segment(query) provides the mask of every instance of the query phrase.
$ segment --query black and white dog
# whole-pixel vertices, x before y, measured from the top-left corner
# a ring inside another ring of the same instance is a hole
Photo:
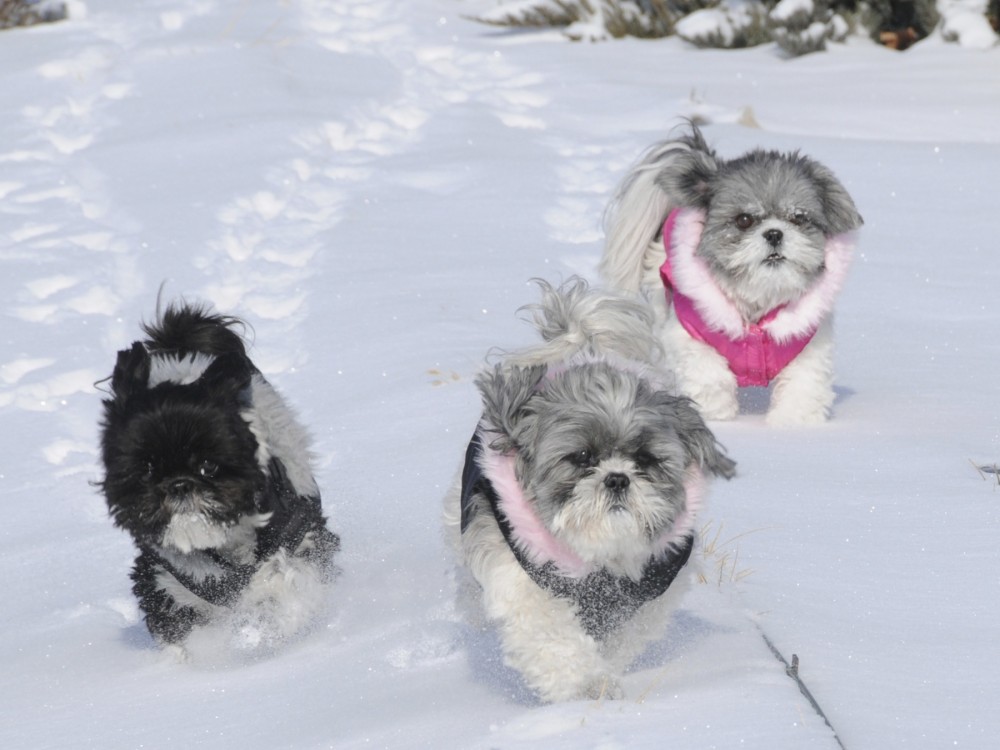
[[[334,573],[332,558],[340,539],[326,527],[318,488],[311,471],[308,436],[284,401],[248,358],[242,338],[232,329],[242,322],[191,304],[170,306],[155,324],[142,327],[149,338],[119,352],[105,403],[100,447],[106,474],[101,484],[114,523],[130,533],[139,551],[130,577],[150,633],[162,644],[182,644],[196,627],[224,622],[232,630],[233,643],[243,647],[271,646],[304,629],[320,611]]]
[[[652,315],[644,304],[588,288],[582,280],[571,281],[558,290],[543,284],[543,303],[536,308],[535,322],[546,343],[505,357],[477,378],[484,413],[467,451],[463,474],[446,499],[445,522],[452,542],[475,582],[461,588],[472,608],[497,624],[506,662],[521,673],[529,686],[545,701],[621,695],[620,675],[649,642],[661,636],[689,575],[696,521],[708,475],[733,476],[735,464],[726,456],[690,401],[671,392],[656,365],[659,349],[651,327]]]

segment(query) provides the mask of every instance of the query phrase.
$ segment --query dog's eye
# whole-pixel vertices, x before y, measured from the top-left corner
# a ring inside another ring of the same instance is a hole
[[[642,469],[648,468],[659,463],[659,460],[651,452],[644,450],[635,452],[634,459],[636,466]]]
[[[575,452],[566,457],[568,460],[577,466],[583,468],[589,468],[595,466],[597,463],[593,454],[590,449],[585,448]]]
[[[790,219],[791,223],[797,226],[800,226],[808,221],[808,214],[804,211],[799,210],[793,213]]]
[[[741,230],[748,230],[754,223],[754,217],[746,213],[741,213],[735,217],[735,225]]]
[[[220,467],[217,464],[209,460],[204,460],[199,467],[199,472],[201,476],[208,478],[214,477]]]
[[[155,473],[155,469],[152,462],[146,462],[145,466],[143,470],[143,479],[148,480],[152,479]]]

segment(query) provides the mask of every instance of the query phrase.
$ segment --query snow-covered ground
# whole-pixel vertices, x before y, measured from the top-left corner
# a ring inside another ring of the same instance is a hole
[[[1000,168],[1000,48],[970,49],[933,38],[900,55],[860,39],[790,62],[768,47],[739,52],[697,51],[678,40],[571,44],[557,32],[501,33],[462,19],[491,0],[242,0],[76,1],[70,22],[0,33],[0,416],[0,498],[0,745],[4,748],[726,748],[837,748],[836,740],[763,644],[760,627],[786,656],[800,655],[800,672],[847,748],[994,748],[999,735],[1000,487],[973,466],[1000,462],[1000,274],[996,186]],[[533,336],[514,311],[537,297],[530,277],[596,276],[602,207],[630,160],[683,116],[703,117],[709,139],[727,156],[756,145],[801,150],[829,164],[852,192],[866,220],[857,259],[838,310],[838,399],[834,421],[820,429],[766,429],[756,393],[737,422],[712,424],[741,468],[739,478],[713,488],[702,560],[706,580],[686,601],[673,630],[626,678],[626,700],[539,706],[501,662],[497,640],[464,625],[454,607],[452,566],[440,533],[440,504],[480,410],[471,379],[490,347],[527,344]],[[345,545],[329,616],[313,634],[266,658],[178,664],[154,648],[129,591],[131,542],[111,524],[92,481],[101,476],[95,447],[101,395],[95,386],[153,313],[161,283],[164,297],[203,298],[253,324],[257,363],[298,409],[314,435],[325,505]]]

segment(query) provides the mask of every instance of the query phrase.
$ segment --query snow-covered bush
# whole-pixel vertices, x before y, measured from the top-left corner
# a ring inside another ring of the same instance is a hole
[[[853,28],[853,23],[835,7],[830,0],[780,0],[771,10],[768,16],[771,35],[772,39],[789,55],[796,56],[818,51],[825,50],[827,41],[842,42]]]
[[[1000,22],[1000,2],[996,0],[942,0],[940,4],[941,12],[941,35],[945,40],[956,42],[966,47],[975,48],[986,48],[998,43],[997,33]]]
[[[64,3],[51,0],[0,0],[0,29],[4,29],[22,26],[27,26],[64,19],[68,15]]]
[[[562,27],[569,38],[582,39],[620,38],[626,36],[647,38],[669,36],[673,31],[673,23],[680,14],[672,8],[668,0],[517,0],[501,4],[496,9],[477,16],[475,20],[492,25],[518,27]]]
[[[624,36],[659,37],[675,34],[696,46],[731,48],[746,47],[773,41],[791,57],[825,49],[828,42],[841,42],[851,33],[866,34],[885,46],[902,50],[939,29],[942,38],[969,46],[982,47],[997,43],[996,27],[1000,24],[1000,0],[500,0],[498,7],[477,17],[482,22],[503,26],[558,27],[572,39],[620,38]]]
[[[771,40],[767,24],[767,9],[759,0],[723,0],[714,7],[694,11],[676,23],[676,33],[683,39],[700,47],[739,48],[754,46]]]

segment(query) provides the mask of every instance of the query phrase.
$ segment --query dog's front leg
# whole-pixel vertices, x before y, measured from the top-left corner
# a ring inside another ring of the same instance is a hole
[[[534,583],[514,560],[509,564],[494,570],[484,586],[484,601],[488,616],[498,621],[506,663],[521,673],[528,684],[546,702],[577,699],[620,698],[623,694],[617,676],[601,654],[598,643],[584,631],[569,600],[553,596]]]
[[[828,318],[819,328],[809,343],[795,359],[787,365],[775,380],[769,411],[766,418],[767,423],[774,426],[820,425],[829,418],[834,399],[833,382],[833,346],[832,323]]]
[[[719,420],[729,420],[736,417],[739,409],[736,378],[730,369],[725,358],[707,344],[693,338],[672,314],[663,325],[663,344],[668,357],[667,364],[675,373],[681,393],[694,401],[704,419]]]

